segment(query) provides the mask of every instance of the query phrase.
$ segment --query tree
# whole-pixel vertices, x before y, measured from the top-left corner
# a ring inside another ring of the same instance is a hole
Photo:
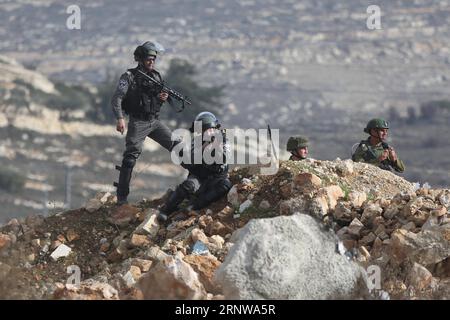
[[[167,110],[160,114],[166,119],[175,120],[177,127],[184,126],[189,126],[190,124],[198,113],[204,111],[209,111],[220,115],[223,105],[221,99],[223,96],[224,85],[218,86],[212,86],[206,87],[199,85],[195,78],[198,74],[198,72],[194,66],[185,60],[177,59],[172,59],[170,62],[169,68],[164,78],[166,84],[173,89],[186,96],[187,96],[192,103],[191,105],[186,105],[183,112],[178,113],[166,103]]]

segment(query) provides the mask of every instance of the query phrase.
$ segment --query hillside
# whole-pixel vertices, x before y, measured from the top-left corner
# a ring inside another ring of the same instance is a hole
[[[125,138],[115,131],[115,124],[102,124],[92,121],[88,114],[94,107],[86,87],[72,86],[50,80],[38,72],[27,69],[13,59],[0,55],[0,133],[2,137],[0,144],[1,173],[11,171],[24,178],[24,187],[19,190],[9,190],[7,185],[1,185],[0,202],[2,206],[0,213],[0,224],[11,218],[23,217],[29,214],[40,212],[45,215],[51,212],[60,211],[66,206],[73,208],[81,206],[87,198],[92,197],[99,191],[114,191],[112,184],[117,178],[118,174],[113,166],[121,164]],[[182,169],[168,162],[168,156],[157,143],[148,140],[144,146],[144,151],[134,173],[136,178],[133,183],[137,190],[132,196],[141,199],[149,194],[161,195],[168,186],[178,182]],[[70,200],[66,196],[66,191],[70,187]],[[102,152],[92,152],[98,149]]]
[[[230,175],[234,185],[227,196],[203,211],[190,211],[183,209],[174,213],[167,225],[159,225],[154,217],[163,198],[150,201],[144,200],[117,208],[115,197],[108,194],[99,194],[83,207],[47,217],[37,216],[11,220],[0,229],[0,298],[74,299],[202,299],[267,298],[278,299],[351,297],[362,299],[411,299],[450,298],[450,244],[449,189],[420,188],[393,174],[369,165],[338,160],[330,162],[311,159],[303,162],[283,161],[277,174],[270,176],[261,176],[257,167],[237,168]],[[378,265],[381,270],[381,287],[368,292],[358,279],[368,267]],[[337,267],[348,276],[332,274],[315,278],[313,269],[330,270]],[[81,283],[70,281],[67,267],[75,265],[81,270]],[[294,278],[288,283],[278,280],[270,282],[267,269],[274,280],[284,274]],[[339,293],[323,287],[322,282],[336,282]],[[293,245],[300,251],[289,258],[282,253]],[[322,254],[337,263],[318,263]],[[306,289],[314,287],[323,289],[313,292]],[[311,241],[297,243],[297,237]],[[310,270],[307,275],[297,270]],[[291,287],[289,283],[298,283],[298,287]],[[300,254],[312,255],[310,260]],[[265,268],[258,269],[263,260]],[[310,284],[305,286],[305,276]]]

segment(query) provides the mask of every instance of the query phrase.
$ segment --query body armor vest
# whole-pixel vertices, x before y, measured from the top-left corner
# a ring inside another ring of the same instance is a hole
[[[128,69],[130,81],[129,87],[126,95],[122,103],[122,107],[126,114],[131,114],[129,115],[137,114],[141,115],[143,114],[152,116],[157,119],[163,102],[157,96],[161,91],[159,87],[147,80],[137,72],[137,68],[133,69]],[[157,71],[153,70],[150,76],[154,77],[158,81],[162,82],[161,76]]]

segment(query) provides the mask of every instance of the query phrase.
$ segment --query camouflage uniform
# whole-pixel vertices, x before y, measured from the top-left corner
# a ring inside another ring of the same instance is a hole
[[[370,137],[366,140],[362,140],[355,151],[352,156],[352,160],[356,162],[364,162],[372,164],[377,166],[385,170],[391,170],[391,168],[398,172],[404,172],[405,168],[404,164],[397,156],[397,160],[395,161],[392,160],[388,154],[388,158],[382,161],[379,160],[380,156],[384,153],[385,150],[389,149],[389,145],[385,142],[381,141],[375,145],[370,144]],[[364,132],[370,134],[372,137],[371,129],[389,129],[389,123],[383,119],[380,118],[376,118],[369,121],[364,129]],[[381,140],[381,138],[377,137]],[[373,137],[377,138],[376,136]]]
[[[289,160],[296,161],[300,161],[305,159],[297,154],[297,150],[300,148],[306,148],[309,146],[309,142],[307,138],[305,137],[299,136],[289,137],[287,144],[287,148],[286,146],[287,151],[291,152],[291,156],[290,156]]]
[[[389,157],[385,160],[380,162],[378,159],[383,154],[384,150],[388,148],[388,144],[381,142],[374,146],[370,145],[369,139],[360,142],[352,157],[353,161],[358,162],[364,162],[372,164],[378,166],[383,169],[388,170],[394,169],[398,172],[404,172],[405,168],[404,163],[397,157],[397,161],[392,161]]]

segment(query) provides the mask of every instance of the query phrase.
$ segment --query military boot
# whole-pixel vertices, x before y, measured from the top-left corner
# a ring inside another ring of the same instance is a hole
[[[177,187],[175,191],[171,193],[165,203],[160,210],[157,218],[159,222],[163,222],[167,221],[168,217],[170,214],[178,209],[178,205],[187,197],[186,191],[182,188],[181,187]]]
[[[129,192],[129,186],[132,175],[133,168],[127,167],[121,166],[123,167],[117,166],[116,165],[116,169],[120,171],[119,178],[119,182],[114,184],[117,188],[117,204],[120,205],[128,203],[127,199]]]

